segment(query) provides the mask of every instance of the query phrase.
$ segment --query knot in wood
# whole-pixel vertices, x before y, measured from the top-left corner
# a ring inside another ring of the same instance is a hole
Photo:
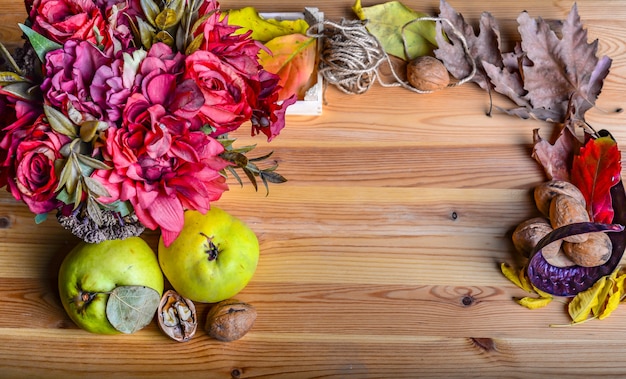
[[[475,300],[471,295],[466,295],[461,298],[461,302],[463,306],[468,307],[474,304]]]

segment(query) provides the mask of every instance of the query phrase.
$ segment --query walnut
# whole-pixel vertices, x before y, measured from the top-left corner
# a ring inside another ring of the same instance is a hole
[[[449,75],[447,70],[441,61],[431,56],[420,56],[408,63],[407,68],[407,81],[415,88],[422,91],[434,91],[445,88],[450,83]]]
[[[256,319],[257,314],[256,310],[252,305],[240,301],[236,299],[228,299],[214,305],[209,312],[207,316],[205,327],[207,334],[211,337],[221,341],[228,342],[242,338],[252,327]]]
[[[519,224],[513,233],[512,238],[516,250],[525,257],[530,257],[530,254],[540,240],[549,233],[553,231],[553,229],[547,219],[540,217],[530,219]],[[542,249],[542,253],[544,256],[556,256],[561,247],[561,241],[559,240],[549,244]]]
[[[195,333],[197,328],[197,318],[195,306],[192,301],[181,296],[173,290],[169,290],[164,293],[158,308],[158,323],[162,331],[171,338],[179,342],[185,342],[191,339]]]
[[[595,267],[606,263],[610,258],[612,254],[612,242],[606,233],[599,232],[595,233],[589,233],[586,241],[582,243],[577,243],[563,242],[563,250],[568,257],[579,266],[590,267]]]
[[[582,222],[589,222],[590,218],[585,206],[573,197],[566,195],[557,195],[552,200],[550,208],[550,218],[552,226],[555,229],[570,224]],[[588,237],[588,234],[581,234],[564,238],[565,241],[575,243],[581,243],[586,241]]]
[[[585,206],[586,204],[584,196],[577,187],[569,182],[560,180],[550,180],[552,181],[545,182],[536,187],[534,191],[534,197],[536,205],[540,212],[549,218],[550,213],[550,208],[553,198],[559,195],[567,195],[575,199]]]

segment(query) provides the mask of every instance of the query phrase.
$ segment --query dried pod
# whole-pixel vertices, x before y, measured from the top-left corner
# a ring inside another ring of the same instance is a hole
[[[161,330],[171,338],[179,342],[185,342],[191,339],[195,333],[197,328],[197,316],[195,306],[192,301],[181,296],[173,290],[168,290],[162,297],[158,310],[158,322]]]
[[[415,88],[422,91],[435,91],[445,88],[449,83],[449,73],[441,61],[431,56],[420,56],[410,61],[407,66],[407,81]]]
[[[550,218],[551,224],[554,229],[567,225],[580,222],[590,222],[590,217],[584,205],[574,198],[567,195],[557,195],[552,200],[550,210]],[[575,243],[581,243],[586,241],[588,237],[588,234],[580,234],[564,238],[565,241]]]
[[[574,266],[577,264],[571,260],[564,251],[561,247],[555,254],[550,251],[546,252],[545,249],[542,249],[542,254],[544,258],[550,265],[561,268]],[[561,246],[563,244],[558,244]]]
[[[576,186],[569,182],[560,180],[554,180],[545,182],[536,187],[534,191],[534,197],[536,205],[540,212],[546,216],[549,216],[551,203],[554,197],[558,195],[567,195],[579,201],[584,207],[586,204],[584,196]]]
[[[513,233],[512,238],[516,250],[525,257],[529,257],[531,252],[540,240],[546,235],[550,233],[553,229],[547,219],[539,217],[530,219],[519,224]],[[561,241],[556,241],[542,248],[543,255],[556,255],[561,247]]]
[[[257,314],[256,310],[252,305],[240,301],[236,299],[228,299],[214,305],[208,313],[205,328],[207,334],[211,337],[221,341],[228,342],[236,340],[244,336],[252,327],[256,319]]]
[[[565,242],[563,245],[563,249],[566,255],[575,263],[580,266],[587,267],[596,267],[605,264],[610,258],[612,254],[612,241],[606,233],[589,233],[587,241],[580,243],[575,243]]]

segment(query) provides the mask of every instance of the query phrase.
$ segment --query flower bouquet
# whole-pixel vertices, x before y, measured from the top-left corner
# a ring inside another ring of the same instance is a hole
[[[229,173],[241,182],[236,170],[242,170],[256,188],[256,177],[264,183],[285,181],[272,166],[261,170],[255,163],[270,156],[247,159],[252,146],[236,148],[228,134],[245,124],[251,125],[251,135],[264,134],[270,142],[283,129],[286,108],[297,100],[295,96],[278,102],[278,77],[262,68],[256,56],[263,46],[249,37],[249,33],[237,34],[215,0],[26,0],[27,20],[20,27],[26,37],[25,44],[12,55],[1,45],[2,66],[0,74],[0,188],[5,186],[15,199],[23,201],[41,223],[49,212],[56,210],[59,223],[89,243],[138,235],[145,229],[160,229],[166,246],[170,244],[182,230],[184,210],[207,211],[228,187],[226,178]]]

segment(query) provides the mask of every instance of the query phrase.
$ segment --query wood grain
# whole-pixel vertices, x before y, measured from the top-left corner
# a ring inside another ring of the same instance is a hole
[[[27,208],[3,190],[0,194],[0,378],[97,378],[115,375],[125,378],[217,377],[230,378],[470,378],[554,378],[621,377],[625,372],[623,336],[626,331],[626,306],[606,319],[572,327],[557,327],[568,322],[564,303],[556,302],[544,309],[531,311],[517,305],[512,298],[526,295],[500,275],[498,263],[517,261],[509,233],[519,222],[536,215],[530,189],[545,178],[530,156],[533,128],[550,137],[555,127],[542,121],[516,119],[496,111],[488,117],[489,95],[471,84],[428,95],[417,95],[398,88],[374,87],[363,95],[348,96],[331,87],[326,90],[324,112],[320,117],[290,116],[282,135],[270,144],[241,132],[239,144],[258,143],[257,154],[272,152],[288,182],[255,192],[249,184],[241,188],[234,181],[217,205],[243,219],[257,234],[261,244],[261,260],[253,280],[238,297],[255,305],[260,313],[253,330],[240,341],[220,344],[201,331],[188,343],[178,344],[165,337],[154,323],[132,336],[98,336],[79,330],[64,313],[56,287],[57,271],[64,256],[77,241],[51,218],[38,226]],[[599,38],[599,53],[609,55],[614,62],[596,107],[587,113],[587,121],[596,129],[608,128],[622,146],[626,144],[624,97],[626,90],[626,1],[578,0],[577,7],[591,39]],[[516,39],[516,17],[522,10],[549,20],[564,19],[574,2],[562,0],[513,2],[480,0],[450,3],[475,25],[483,11],[490,11],[500,22],[503,46],[512,46]],[[299,11],[305,6],[317,6],[329,19],[352,18],[352,0],[289,1],[254,1],[259,11]],[[10,50],[19,46],[21,34],[16,24],[26,18],[22,2],[17,0],[1,0],[0,39]],[[436,14],[439,1],[406,0],[406,6]],[[143,236],[155,250],[159,233],[148,231]],[[200,318],[206,317],[211,304],[198,304]],[[494,95],[494,104],[504,107],[511,105],[504,99]],[[243,5],[231,0],[221,2],[224,9]],[[364,7],[380,2],[363,0]]]

